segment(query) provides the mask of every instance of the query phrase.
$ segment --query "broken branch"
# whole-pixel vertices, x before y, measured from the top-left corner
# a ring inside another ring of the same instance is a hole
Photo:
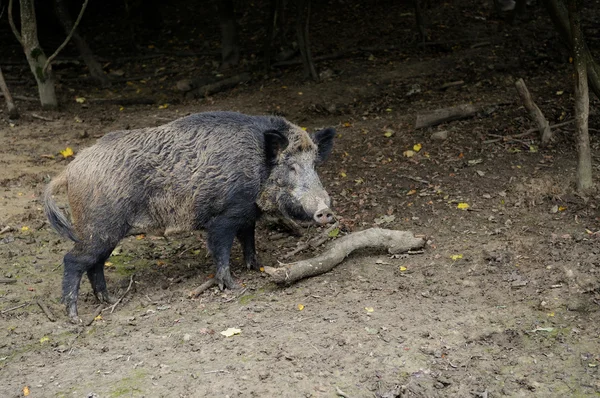
[[[211,278],[199,286],[189,293],[189,298],[196,298],[202,293],[212,287],[216,285],[216,281],[215,278]]]
[[[525,84],[524,80],[522,78],[515,81],[515,86],[520,97],[525,107],[533,120],[537,123],[539,131],[541,132],[541,145],[546,146],[550,141],[552,137],[552,133],[548,122],[539,108],[533,100],[530,93]]]
[[[332,269],[354,251],[360,249],[368,247],[377,248],[386,248],[388,252],[393,254],[423,247],[426,244],[424,239],[415,237],[411,232],[405,231],[400,231],[376,228],[371,228],[366,230],[350,234],[331,243],[327,251],[316,257],[309,259],[287,264],[280,268],[269,267],[265,267],[265,272],[271,276],[276,283],[288,285],[301,279],[321,274],[329,271]]]

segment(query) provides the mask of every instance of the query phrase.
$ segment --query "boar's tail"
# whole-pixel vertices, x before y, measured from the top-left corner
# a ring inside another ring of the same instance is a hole
[[[70,222],[65,215],[59,208],[52,195],[58,188],[67,185],[66,173],[61,173],[48,184],[43,195],[44,209],[46,215],[53,228],[61,235],[68,238],[73,241],[78,242],[79,240],[76,236]]]

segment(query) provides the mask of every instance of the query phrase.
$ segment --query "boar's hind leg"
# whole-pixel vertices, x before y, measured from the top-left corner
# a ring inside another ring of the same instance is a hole
[[[248,269],[260,270],[260,264],[258,260],[256,255],[255,242],[255,223],[253,223],[246,227],[240,229],[237,234],[237,238],[242,246],[243,251],[244,261]]]
[[[207,246],[212,255],[216,268],[216,273],[215,278],[218,285],[221,290],[225,288],[234,289],[240,288],[233,279],[230,272],[230,267],[229,263],[231,250],[238,228],[237,222],[233,220],[229,219],[218,218],[211,223],[206,229],[207,235]]]
[[[73,319],[77,319],[78,315],[77,308],[77,302],[81,278],[85,272],[87,272],[96,296],[104,300],[108,300],[108,294],[103,269],[105,260],[109,257],[115,245],[104,243],[96,247],[83,243],[76,243],[74,248],[64,256],[64,269],[62,289],[62,298],[66,308],[68,316]]]

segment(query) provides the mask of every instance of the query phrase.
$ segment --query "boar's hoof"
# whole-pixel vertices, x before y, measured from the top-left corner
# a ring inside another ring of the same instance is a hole
[[[71,303],[67,304],[67,309],[66,307],[68,317],[69,317],[71,322],[75,324],[79,324],[83,321],[79,318],[77,308],[77,304],[74,302],[75,303]]]
[[[261,266],[257,259],[255,258],[251,260],[249,260],[246,264],[246,265],[249,270],[253,270],[260,271],[261,267]]]
[[[117,301],[106,291],[102,291],[104,292],[95,292],[94,294],[97,300],[101,303],[109,304],[113,304]]]
[[[316,212],[313,217],[316,222],[323,225],[332,223],[334,220],[334,213],[328,208],[323,208]]]
[[[232,290],[236,290],[240,288],[240,287],[233,279],[228,268],[222,270],[218,270],[215,278],[220,290],[224,290],[226,288]]]

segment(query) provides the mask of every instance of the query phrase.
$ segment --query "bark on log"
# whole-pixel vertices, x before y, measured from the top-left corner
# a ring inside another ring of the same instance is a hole
[[[471,104],[465,104],[447,108],[438,109],[429,113],[419,114],[417,116],[415,127],[416,129],[434,126],[446,122],[468,118],[475,116],[479,109],[475,106]]]
[[[585,54],[585,45],[581,26],[579,10],[577,6],[577,0],[568,0],[568,6],[570,25],[572,36],[572,40],[575,88],[574,92],[575,100],[575,122],[577,138],[578,166],[577,164],[577,190],[581,193],[586,193],[593,186],[590,141],[588,128],[589,110],[589,96]]]
[[[546,146],[550,141],[552,137],[552,133],[548,122],[539,108],[533,100],[530,93],[527,88],[523,79],[519,79],[515,82],[515,86],[520,97],[524,105],[531,117],[536,123],[541,134],[541,145]]]
[[[372,228],[351,234],[331,242],[328,249],[322,254],[313,258],[292,263],[279,268],[269,267],[265,267],[265,271],[276,283],[281,284],[288,285],[301,279],[325,273],[332,269],[354,251],[360,249],[368,247],[377,248],[386,248],[388,252],[393,254],[423,247],[425,244],[425,240],[421,238],[416,238],[411,232],[405,231],[399,231],[376,228]]]
[[[228,78],[222,80],[214,83],[208,84],[191,91],[192,94],[196,97],[205,97],[225,90],[234,87],[240,83],[246,82],[252,79],[249,73],[243,73],[238,75]]]
[[[9,119],[19,119],[19,113],[16,107],[7,85],[5,81],[3,73],[0,67],[0,89],[6,101],[7,106],[8,110]]]

